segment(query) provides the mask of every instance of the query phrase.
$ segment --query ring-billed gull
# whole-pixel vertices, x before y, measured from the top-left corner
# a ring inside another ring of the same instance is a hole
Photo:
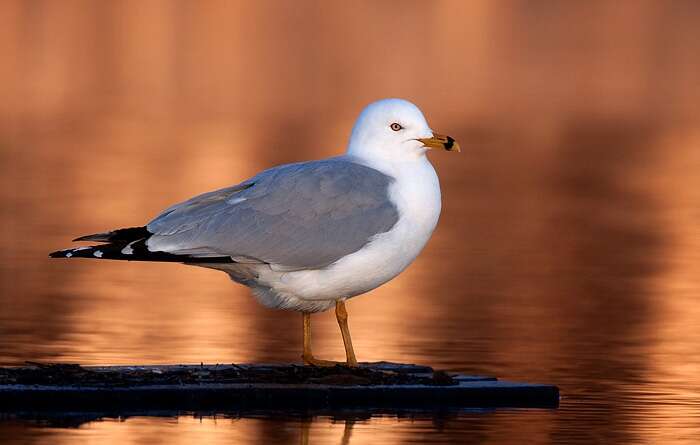
[[[349,366],[357,365],[348,328],[345,300],[369,291],[396,277],[417,257],[435,229],[441,209],[441,197],[438,176],[425,154],[431,147],[459,152],[459,146],[453,138],[433,132],[418,107],[403,99],[384,99],[369,105],[362,111],[353,128],[345,156],[273,167],[237,185],[200,195],[170,207],[144,226],[127,228],[80,237],[73,241],[95,241],[103,244],[57,251],[50,257],[180,262],[225,271],[235,281],[251,288],[260,303],[270,307],[300,311],[303,315],[303,361],[314,365],[329,365],[337,363],[314,358],[311,349],[310,314],[335,307]]]

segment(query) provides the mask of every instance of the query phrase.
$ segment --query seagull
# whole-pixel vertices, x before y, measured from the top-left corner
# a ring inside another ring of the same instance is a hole
[[[168,208],[144,226],[125,228],[79,237],[72,241],[86,241],[100,244],[52,252],[49,257],[171,262],[200,266],[226,272],[233,281],[249,287],[259,302],[268,307],[301,312],[303,320],[303,360],[305,364],[319,366],[358,365],[352,344],[345,301],[376,288],[397,276],[417,257],[433,233],[441,211],[441,195],[438,177],[426,154],[429,149],[461,150],[453,138],[432,131],[420,109],[407,100],[391,98],[371,103],[361,113],[354,124],[345,155],[324,159],[276,166],[236,185],[199,195]],[[346,362],[334,362],[314,357],[311,346],[311,314],[328,310],[334,306],[346,353]]]

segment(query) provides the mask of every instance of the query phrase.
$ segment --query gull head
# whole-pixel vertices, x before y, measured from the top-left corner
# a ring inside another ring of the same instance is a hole
[[[347,150],[347,154],[370,160],[403,161],[423,158],[428,150],[432,148],[438,148],[450,151],[461,151],[458,143],[451,137],[442,135],[432,131],[420,109],[411,102],[401,99],[383,99],[367,106],[359,116],[353,128]]]

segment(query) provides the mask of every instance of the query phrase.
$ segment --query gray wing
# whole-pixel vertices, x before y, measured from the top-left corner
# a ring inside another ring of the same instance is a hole
[[[197,196],[167,209],[147,225],[148,231],[154,234],[147,240],[148,250],[191,255],[197,257],[230,256],[236,261],[265,262],[285,271],[324,267],[361,248],[375,235],[390,230],[398,220],[398,211],[388,196],[388,188],[393,179],[378,171],[342,158],[332,159],[285,165],[268,170],[238,185]]]

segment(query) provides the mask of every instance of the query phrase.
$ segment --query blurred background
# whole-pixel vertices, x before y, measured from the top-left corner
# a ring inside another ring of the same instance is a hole
[[[540,442],[693,442],[700,434],[700,53],[700,3],[693,1],[357,1],[35,1],[3,0],[0,7],[0,365],[22,364],[25,360],[90,364],[277,362],[300,361],[301,316],[259,307],[246,288],[232,284],[223,273],[171,264],[48,260],[47,252],[70,246],[73,237],[112,228],[141,225],[167,206],[202,192],[236,183],[271,165],[341,154],[355,118],[367,103],[385,97],[403,97],[420,105],[433,129],[456,137],[464,152],[430,154],[443,188],[443,213],[436,233],[418,260],[396,280],[349,303],[350,323],[359,360],[416,362],[450,370],[559,384],[563,397],[559,410],[504,410],[406,419],[367,416],[342,423],[331,417],[304,420],[149,418],[97,422],[76,430],[44,429],[0,422],[4,437],[71,443],[77,438],[130,443],[150,438],[185,444],[195,440],[280,443],[311,437],[313,443],[371,443]],[[314,315],[316,352],[323,357],[342,358],[344,349],[332,314]]]

